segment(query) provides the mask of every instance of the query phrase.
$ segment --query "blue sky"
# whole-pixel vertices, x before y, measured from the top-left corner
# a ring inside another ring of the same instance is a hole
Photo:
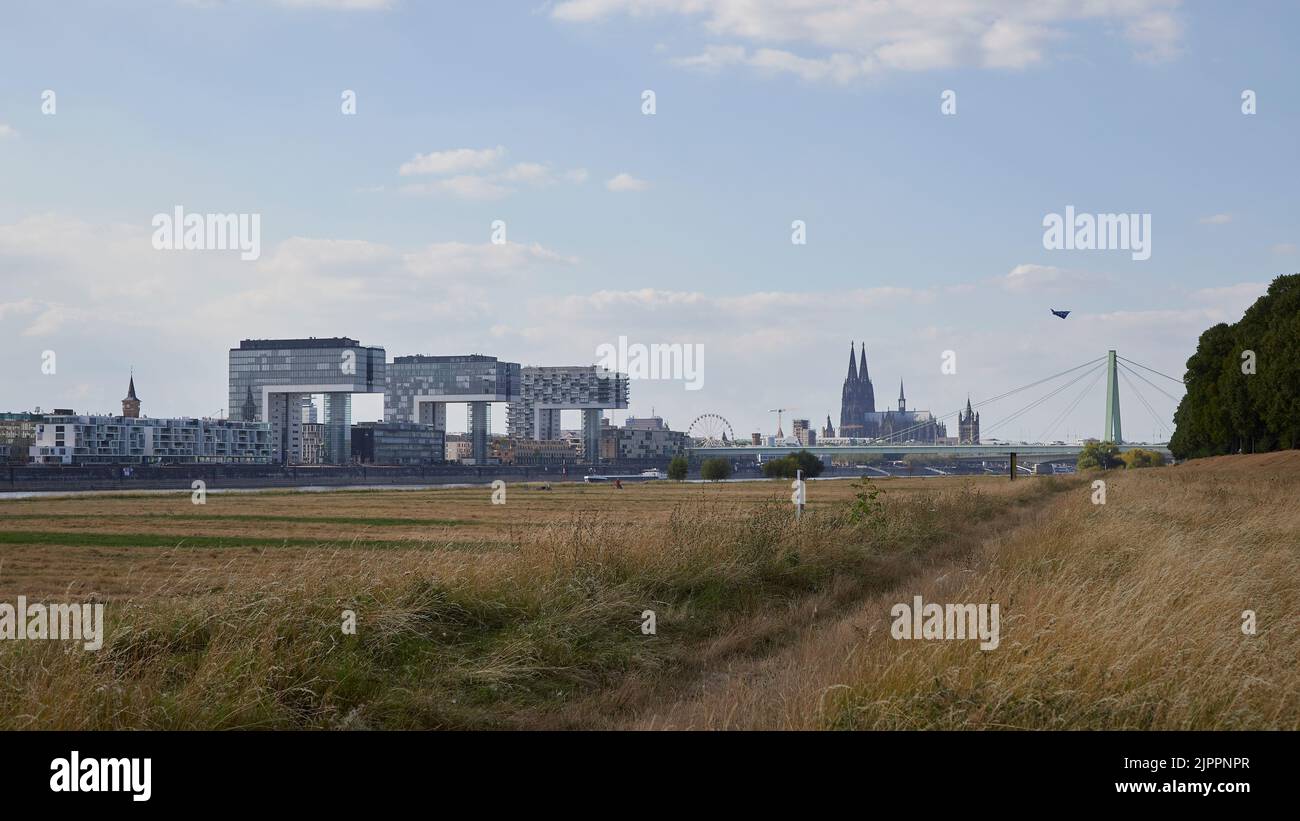
[[[741,434],[773,427],[768,407],[835,423],[849,340],[866,341],[881,409],[906,378],[909,404],[943,413],[1101,355],[1108,349],[1176,375],[1205,326],[1235,319],[1276,274],[1300,271],[1296,138],[1300,109],[1296,6],[1130,1],[1068,3],[619,0],[532,3],[244,1],[17,5],[0,12],[0,407],[114,411],[132,366],[149,415],[210,415],[225,404],[225,349],[246,337],[351,335],[395,354],[483,352],[528,364],[590,364],[597,345],[618,340],[705,345],[705,388],[687,392],[680,382],[634,382],[632,412],[657,411],[682,428],[699,412],[721,412]],[[233,251],[154,251],[149,220],[179,204],[191,211],[261,214],[261,258],[242,262]],[[1043,217],[1071,205],[1081,212],[1151,214],[1152,258],[1134,262],[1126,251],[1054,251],[1043,248]],[[1050,435],[1100,433],[1100,389]],[[1038,439],[1073,390],[1003,433]],[[1126,434],[1143,439],[1159,431],[1145,409],[1125,399]],[[490,245],[490,224],[506,221],[509,245]],[[943,90],[956,91],[957,115],[939,113]],[[794,219],[807,222],[808,244],[790,244]],[[1174,403],[1146,392],[1167,426]],[[942,351],[957,352],[957,374],[940,373]],[[377,401],[357,399],[357,419],[377,416]],[[343,90],[356,91],[357,114],[340,113]],[[1256,92],[1257,114],[1241,113],[1242,90]],[[656,114],[641,114],[643,89],[656,92]],[[57,113],[41,113],[43,90],[56,91]],[[40,372],[45,350],[57,352],[57,373]],[[611,191],[618,174],[639,182]],[[1048,307],[1074,311],[1063,323]]]

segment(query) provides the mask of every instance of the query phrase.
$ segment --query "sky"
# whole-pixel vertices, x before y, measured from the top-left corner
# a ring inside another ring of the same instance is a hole
[[[401,0],[6,3],[0,20],[0,410],[65,407],[116,414],[132,371],[147,416],[215,416],[226,410],[226,351],[245,338],[349,336],[394,355],[483,353],[529,365],[593,365],[603,343],[703,345],[705,366],[693,391],[685,380],[633,380],[630,409],[610,419],[657,414],[678,430],[704,412],[723,415],[739,436],[776,429],[774,410],[837,425],[850,342],[865,343],[879,410],[894,406],[902,378],[909,406],[943,415],[1116,351],[1177,377],[1205,327],[1237,319],[1277,275],[1300,271],[1298,156],[1300,6],[1281,2],[902,0],[594,0],[446,3]],[[992,434],[1031,441],[1101,435],[1104,386],[1083,381]],[[1045,216],[1076,213],[1147,215],[1151,254],[1044,247]],[[154,218],[183,212],[257,215],[261,251],[156,249]],[[1175,401],[1139,382],[1150,410],[1120,382],[1126,439],[1163,441]],[[987,428],[1036,396],[1029,392],[983,407]],[[355,397],[354,420],[379,418],[380,397]],[[1152,377],[1177,398],[1180,386]]]

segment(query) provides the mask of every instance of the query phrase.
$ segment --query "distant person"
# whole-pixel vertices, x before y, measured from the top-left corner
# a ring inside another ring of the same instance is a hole
[[[622,488],[621,480],[619,479],[615,479],[614,484],[615,489],[617,489],[621,490]]]

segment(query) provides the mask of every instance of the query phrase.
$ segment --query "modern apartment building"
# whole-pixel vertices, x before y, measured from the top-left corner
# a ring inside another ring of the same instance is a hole
[[[0,414],[0,462],[25,463],[29,457],[29,449],[35,440],[37,425],[45,419],[42,414],[22,412],[14,413],[5,412]]]
[[[670,430],[660,417],[628,418],[623,427],[606,426],[602,429],[601,456],[605,460],[670,458],[689,446],[689,435],[684,432]]]
[[[36,425],[35,441],[29,450],[31,461],[39,464],[251,463],[271,463],[274,456],[270,424],[262,422],[190,418],[162,419],[82,415],[50,415]]]
[[[326,463],[343,464],[350,460],[351,394],[383,392],[385,386],[386,356],[383,347],[365,346],[350,337],[327,338],[243,340],[238,348],[229,349],[229,416],[247,422],[270,422],[276,461],[282,463],[300,463],[304,461],[302,437],[303,396],[323,395]]]
[[[463,460],[485,465],[490,457],[490,412],[492,403],[517,401],[520,397],[521,379],[519,363],[499,361],[496,357],[475,354],[450,356],[413,355],[396,357],[386,368],[384,421],[391,423],[415,423],[430,426],[446,435],[446,404],[465,403],[468,407],[468,438],[471,444],[471,456]]]
[[[583,451],[593,463],[599,457],[603,413],[604,409],[627,409],[629,399],[628,375],[595,366],[530,367],[521,369],[522,385],[519,399],[510,403],[507,409],[509,434],[512,439],[551,440],[562,438],[561,411],[575,409],[582,410],[582,429]]]

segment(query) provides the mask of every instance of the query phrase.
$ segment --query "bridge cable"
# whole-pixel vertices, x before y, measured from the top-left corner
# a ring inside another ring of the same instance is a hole
[[[1126,370],[1141,379],[1153,388],[1167,397],[1176,404],[1180,402],[1180,399],[1167,392],[1137,371],[1126,365],[1120,362],[1120,367]]]
[[[1070,405],[1059,415],[1051,422],[1049,426],[1039,438],[1039,442],[1047,442],[1048,435],[1055,431],[1055,428],[1071,414],[1083,399],[1100,380],[1104,374],[1103,369],[1098,369],[1094,378],[1085,387]]]
[[[1036,408],[1082,379],[1090,375],[1092,370],[1084,372],[1073,379],[1020,409],[1009,416],[997,422],[988,428],[990,432],[997,429]],[[1104,365],[1098,364],[1095,368],[1104,368]],[[985,433],[982,428],[981,434]]]
[[[972,410],[1001,400],[1023,391],[1053,380],[1077,370],[1103,362],[1107,358],[1103,356],[1090,361],[991,398],[972,403]],[[889,442],[903,442],[898,437],[923,429],[931,423],[927,422],[917,424],[907,428],[891,433],[885,441]],[[936,423],[958,416],[963,412],[964,408],[959,409],[942,416],[934,417],[932,421]]]
[[[1120,374],[1146,409],[1158,426],[1165,434],[1167,441],[1172,431],[1167,427],[1145,398],[1138,389],[1136,383],[1133,382],[1125,371],[1120,371]]]
[[[1182,385],[1186,384],[1184,380],[1173,377],[1130,359],[1117,355],[1117,358],[1133,365],[1136,365],[1165,378]]]

